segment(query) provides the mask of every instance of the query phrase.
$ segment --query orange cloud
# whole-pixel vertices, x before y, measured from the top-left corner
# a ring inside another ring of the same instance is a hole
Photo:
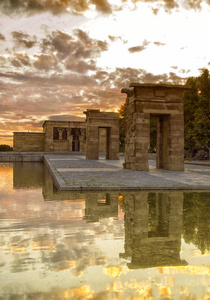
[[[112,278],[117,277],[119,277],[122,272],[122,268],[121,267],[113,266],[108,266],[110,267],[106,267],[104,270],[104,273],[108,275]]]

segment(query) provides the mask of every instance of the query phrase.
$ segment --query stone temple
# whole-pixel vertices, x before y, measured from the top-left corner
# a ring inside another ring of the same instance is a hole
[[[107,159],[112,159],[116,160],[119,159],[119,114],[112,112],[102,112],[99,110],[88,110],[84,112],[86,115],[86,121],[52,121],[48,120],[43,122],[43,132],[13,132],[13,147],[14,151],[19,152],[71,152],[86,152],[86,159],[98,159],[100,152],[104,152]]]
[[[156,168],[177,171],[184,170],[184,122],[183,93],[190,87],[182,85],[158,84],[153,84],[131,83],[129,88],[124,88],[120,91],[127,94],[126,102],[127,104],[126,123],[125,146],[125,157],[124,168],[139,171],[149,171],[148,157],[148,153],[150,145],[150,118],[154,116],[157,118],[157,123]],[[14,151],[21,152],[82,152],[86,153],[86,159],[99,159],[99,152],[104,152],[107,159],[115,160],[119,159],[119,114],[111,112],[103,112],[99,110],[88,110],[84,112],[86,116],[86,121],[82,122],[70,121],[45,121],[43,124],[43,132],[14,132]]]

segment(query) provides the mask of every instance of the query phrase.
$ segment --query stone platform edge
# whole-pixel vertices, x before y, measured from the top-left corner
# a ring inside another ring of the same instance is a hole
[[[203,192],[210,191],[210,187],[208,186],[204,186],[200,187],[196,186],[186,186],[172,187],[166,186],[168,187],[154,186],[134,187],[124,186],[126,187],[118,186],[113,187],[107,186],[102,186],[98,187],[96,186],[92,187],[76,186],[68,186],[64,179],[63,179],[61,174],[58,172],[56,168],[49,159],[45,156],[44,157],[44,162],[48,169],[58,190],[63,191],[82,192],[89,191],[142,191],[155,191],[159,190],[167,192],[168,191],[196,191]]]
[[[69,188],[67,189],[63,189],[62,186],[64,187],[66,184],[64,180],[62,179],[61,175],[57,170],[46,156],[44,156],[44,162],[48,169],[50,173],[57,188],[62,191],[63,190],[70,190]]]

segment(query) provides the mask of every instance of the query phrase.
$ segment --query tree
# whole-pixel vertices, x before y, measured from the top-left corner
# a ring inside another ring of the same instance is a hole
[[[192,87],[192,89],[184,94],[184,119],[185,123],[184,127],[185,131],[185,148],[189,150],[192,156],[196,153],[195,152],[201,149],[204,150],[208,150],[210,158],[210,83],[209,72],[206,68],[199,77],[190,77],[186,83]]]
[[[10,145],[1,144],[0,147],[0,151],[4,152],[2,151],[8,152],[9,151],[13,151],[13,147],[8,146]]]
[[[152,116],[150,118],[150,147],[149,151],[152,152],[156,152],[157,135],[157,118]]]
[[[124,104],[122,104],[119,110],[119,130],[120,146],[120,151],[122,151],[123,152],[125,148],[125,135],[126,119],[127,105],[126,101]]]
[[[183,216],[183,236],[187,244],[192,243],[198,247],[203,254],[206,250],[210,251],[210,228],[209,223],[210,213],[209,192],[186,192],[184,193]]]

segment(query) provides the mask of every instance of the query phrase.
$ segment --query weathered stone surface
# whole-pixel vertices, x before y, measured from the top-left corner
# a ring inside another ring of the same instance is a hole
[[[13,147],[14,151],[25,152],[37,151],[38,152],[44,151],[45,135],[44,133],[40,132],[14,132],[13,135]]]

